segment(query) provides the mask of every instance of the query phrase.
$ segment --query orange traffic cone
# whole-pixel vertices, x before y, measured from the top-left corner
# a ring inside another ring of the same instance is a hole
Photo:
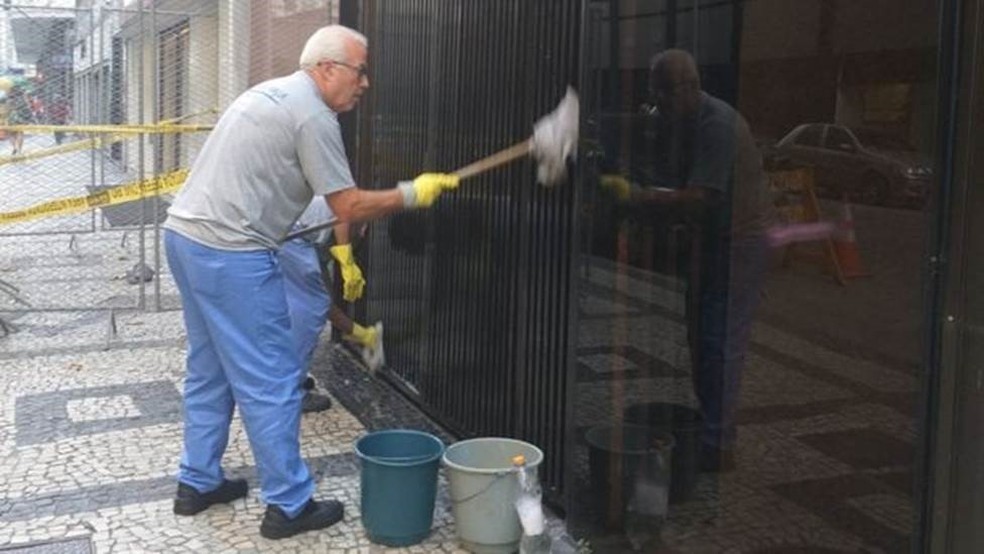
[[[863,267],[855,231],[853,214],[850,203],[846,199],[842,202],[843,210],[843,219],[838,224],[839,232],[833,235],[832,240],[834,248],[841,270],[842,277],[853,278],[871,276]]]

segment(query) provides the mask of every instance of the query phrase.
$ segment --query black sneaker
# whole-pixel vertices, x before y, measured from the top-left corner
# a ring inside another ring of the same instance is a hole
[[[323,529],[335,524],[343,518],[344,512],[343,504],[337,500],[317,501],[311,499],[297,517],[290,520],[278,506],[268,505],[260,527],[260,535],[268,539],[281,539],[293,536],[307,531]]]
[[[312,377],[308,376],[302,384],[302,388],[307,391],[315,389],[316,385],[315,381]]]
[[[246,496],[248,491],[247,481],[243,479],[226,480],[216,489],[207,493],[201,493],[189,485],[179,482],[173,506],[173,512],[178,515],[189,516],[199,513],[215,504],[222,503],[228,503]]]
[[[332,405],[331,398],[309,391],[305,393],[305,394],[302,400],[302,412],[305,413],[321,412],[330,409]]]

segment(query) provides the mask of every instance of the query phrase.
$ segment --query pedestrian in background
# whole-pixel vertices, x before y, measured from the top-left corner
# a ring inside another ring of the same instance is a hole
[[[29,125],[35,123],[34,113],[29,95],[23,85],[19,84],[15,84],[11,89],[7,98],[8,110],[8,125]],[[22,131],[11,131],[12,155],[16,156],[22,153],[25,133]]]
[[[65,125],[71,120],[71,107],[65,98],[60,94],[56,94],[49,106],[48,111],[49,124],[60,126]],[[65,132],[61,130],[55,130],[54,135],[56,144],[62,144],[65,136]]]

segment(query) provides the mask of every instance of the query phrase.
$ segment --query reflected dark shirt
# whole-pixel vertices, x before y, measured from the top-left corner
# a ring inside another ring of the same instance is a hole
[[[664,116],[651,117],[646,129],[646,142],[652,146],[650,163],[641,165],[640,184],[672,188],[703,187],[709,194],[704,216],[705,230],[717,235],[761,235],[774,220],[774,210],[768,190],[761,156],[746,121],[736,110],[721,100],[702,92],[697,117],[692,121],[674,126]]]

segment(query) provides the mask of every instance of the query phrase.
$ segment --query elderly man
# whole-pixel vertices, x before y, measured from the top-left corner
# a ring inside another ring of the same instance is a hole
[[[226,109],[195,160],[186,182],[169,209],[164,240],[168,262],[181,295],[188,341],[184,403],[184,440],[173,512],[190,516],[218,503],[229,502],[247,495],[246,481],[225,479],[220,461],[226,448],[234,406],[238,405],[257,467],[263,501],[268,505],[260,528],[261,536],[277,539],[329,526],[343,518],[343,505],[336,500],[313,500],[315,484],[299,450],[303,367],[291,328],[283,276],[275,250],[315,195],[324,197],[334,214],[343,222],[374,219],[404,209],[430,206],[442,192],[458,185],[456,176],[426,173],[387,191],[357,189],[347,163],[336,114],[353,109],[369,85],[367,74],[367,41],[363,35],[337,24],[319,29],[308,39],[300,58],[300,70],[288,76],[264,82],[242,94]]]
[[[699,275],[691,275],[687,319],[688,335],[691,343],[694,384],[704,420],[701,442],[700,467],[707,472],[733,469],[736,434],[735,418],[742,370],[754,314],[759,303],[768,253],[766,231],[774,222],[774,208],[766,186],[761,157],[745,119],[728,104],[702,91],[696,63],[690,54],[681,50],[668,50],[654,57],[650,69],[650,91],[657,113],[651,134],[654,138],[649,175],[654,182],[632,183],[620,176],[602,176],[602,184],[614,190],[621,199],[634,202],[673,205],[693,219],[700,230]]]

